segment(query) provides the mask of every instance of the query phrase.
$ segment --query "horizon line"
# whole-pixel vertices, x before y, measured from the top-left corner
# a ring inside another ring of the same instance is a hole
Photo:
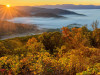
[[[85,6],[85,4],[51,4],[53,5],[47,4],[43,5],[17,5],[20,6],[44,6],[48,5],[48,6],[52,6],[55,5],[53,6],[60,5],[77,5],[75,6],[80,5],[84,5]],[[100,6],[100,5],[88,4],[86,4],[87,5]],[[4,5],[5,6],[4,4],[0,4],[0,6]],[[14,6],[18,6],[16,5],[11,5]]]

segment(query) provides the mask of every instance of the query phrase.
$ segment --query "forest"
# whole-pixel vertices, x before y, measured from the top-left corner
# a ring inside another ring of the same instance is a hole
[[[24,33],[31,32],[35,31],[33,32],[38,31],[39,31],[39,30],[36,25],[33,24],[33,25],[26,24],[14,23],[6,21],[4,21],[0,20],[0,39],[3,35],[4,36],[10,35],[8,36],[15,34],[19,34]]]
[[[62,32],[45,32],[41,34],[37,35],[28,36],[24,37],[18,37],[10,39],[2,40],[0,42],[0,75],[100,75],[100,30],[97,26],[97,22],[92,25],[93,30],[89,30],[86,26],[84,26],[80,28],[74,28],[76,27],[69,29],[68,27],[64,27],[62,28]]]

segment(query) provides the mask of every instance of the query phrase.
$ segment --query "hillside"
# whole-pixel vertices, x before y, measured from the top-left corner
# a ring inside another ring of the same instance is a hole
[[[22,37],[19,37],[11,39],[4,40],[0,41],[0,74],[3,75],[7,74],[12,75],[16,75],[14,74],[21,75],[99,75],[100,73],[100,34],[100,29],[97,28],[97,23],[94,24],[96,25],[92,25],[93,27],[93,31],[88,30],[86,27],[79,28],[75,28],[69,29],[67,27],[63,27],[62,29],[62,33],[58,32],[50,32],[48,33],[46,32],[42,34],[38,35]]]
[[[58,18],[63,18],[65,17],[61,16],[51,13],[37,13],[31,16],[40,17],[44,17],[51,18],[49,17]]]
[[[42,8],[36,7],[27,7],[21,6],[23,7],[19,6],[21,7],[16,7],[17,9],[22,10],[29,13],[33,14],[38,13],[52,13],[58,15],[67,15],[71,14],[76,15],[81,15],[83,14],[76,13],[72,11],[60,9],[57,8],[53,9]]]
[[[39,30],[37,26],[33,24],[34,25],[24,24],[15,23],[4,21],[0,21],[0,37],[3,36],[7,35],[6,36],[8,35],[19,34],[30,32],[38,32]]]
[[[32,11],[31,9],[31,12],[36,13],[51,13],[60,15],[64,15],[67,14],[65,15],[72,14],[78,15],[79,14],[71,11],[60,9],[50,9],[42,8],[38,8],[34,10],[34,7]]]

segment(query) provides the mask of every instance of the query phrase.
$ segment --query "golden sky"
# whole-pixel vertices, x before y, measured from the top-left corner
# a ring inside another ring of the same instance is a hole
[[[3,5],[10,4],[12,6],[29,6],[42,5],[50,5],[63,4],[71,4],[80,5],[78,4],[87,5],[100,5],[100,0],[0,0],[0,4]]]

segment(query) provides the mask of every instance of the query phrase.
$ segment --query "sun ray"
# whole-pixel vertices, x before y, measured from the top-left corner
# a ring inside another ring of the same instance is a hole
[[[7,5],[0,8],[1,13],[0,11],[0,20],[13,19],[11,18],[17,17],[21,17],[28,14],[23,14],[25,13],[19,10],[15,7],[11,7],[10,5]]]

